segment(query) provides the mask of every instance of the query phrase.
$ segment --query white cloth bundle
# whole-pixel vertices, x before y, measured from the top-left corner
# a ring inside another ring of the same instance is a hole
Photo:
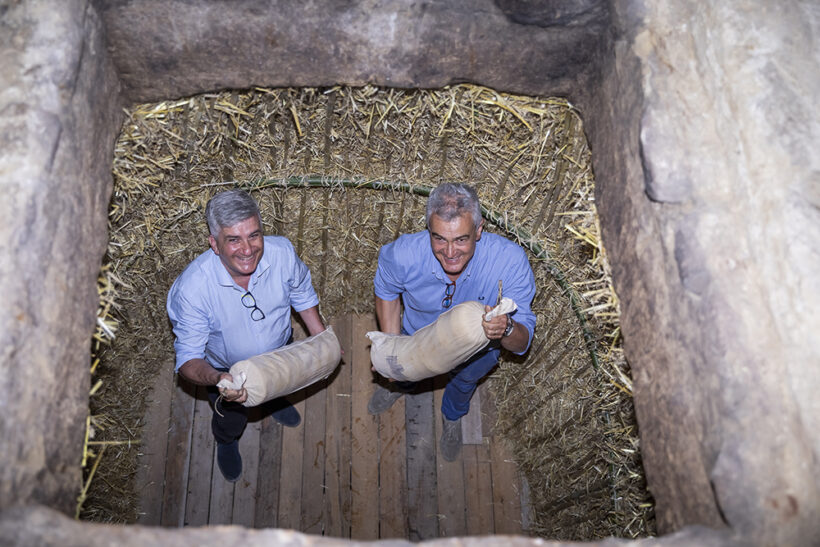
[[[486,346],[488,342],[481,324],[484,313],[484,305],[476,300],[459,304],[440,315],[436,321],[420,329],[410,336],[388,334],[378,331],[368,332],[367,336],[371,341],[371,362],[378,372],[388,378],[403,381],[417,381],[447,372],[464,362]],[[487,321],[499,315],[510,313],[518,307],[512,299],[503,298],[501,303],[486,314]]]
[[[247,407],[256,406],[275,398],[290,394],[329,376],[340,362],[341,356],[341,349],[338,339],[330,326],[325,331],[300,341],[295,342],[272,351],[237,362],[229,369],[234,382],[222,380],[216,385],[233,389],[246,388],[248,396],[243,405]]]

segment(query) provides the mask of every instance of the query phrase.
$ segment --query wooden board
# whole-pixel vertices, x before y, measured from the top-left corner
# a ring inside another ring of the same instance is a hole
[[[335,319],[331,323],[343,350],[342,363],[331,377],[327,391],[325,489],[325,521],[324,532],[325,536],[346,538],[350,538],[351,497],[350,488],[352,372],[351,357],[352,353],[351,342],[351,318],[347,316],[340,319]]]
[[[373,376],[370,369],[369,342],[364,336],[365,332],[375,329],[375,318],[371,316],[355,316],[353,323],[351,349],[351,355],[353,390],[352,412],[351,479],[351,538],[361,540],[374,540],[379,538],[378,475],[378,438],[377,419],[367,413],[367,403],[373,391]]]
[[[195,387],[183,380],[177,375],[177,383],[171,403],[171,418],[169,422],[168,443],[165,470],[165,486],[163,492],[161,523],[164,526],[182,527],[184,524],[192,430],[195,396]]]
[[[325,381],[320,381],[302,391],[306,395],[305,404],[305,412],[303,416],[304,428],[304,446],[302,470],[302,500],[301,519],[299,530],[307,534],[322,535],[324,523],[324,494],[326,406],[327,393]]]
[[[434,422],[435,426],[437,481],[439,528],[440,537],[449,537],[462,536],[466,534],[466,526],[464,481],[462,453],[452,462],[445,461],[440,452],[438,444],[442,434],[442,420],[440,410],[445,385],[441,382],[434,391],[436,415]]]
[[[279,494],[279,528],[298,530],[301,524],[303,455],[304,451],[304,420],[296,427],[282,427],[282,449]],[[295,398],[289,398],[304,419],[305,403],[303,398],[297,402]]]
[[[259,441],[261,430],[261,423],[258,409],[249,409],[249,421],[239,441],[239,447],[243,465],[243,470],[240,479],[235,483],[233,503],[233,523],[248,527],[254,526],[257,481],[259,469]]]
[[[255,509],[254,527],[261,528],[278,526],[278,513],[279,505],[282,443],[282,432],[283,426],[268,416],[260,423],[259,450],[259,470],[257,474],[257,495]]]
[[[496,534],[521,534],[521,507],[518,472],[517,468],[509,452],[500,438],[494,437],[490,445],[490,454],[493,496],[494,518],[494,528]],[[497,413],[494,400],[489,393],[489,389],[485,387],[482,410],[489,422],[495,424]]]
[[[142,439],[137,471],[136,482],[139,494],[137,524],[158,526],[161,521],[162,500],[165,478],[165,467],[172,396],[175,389],[173,362],[169,362],[162,365],[156,377],[148,400],[144,431]]]
[[[208,525],[231,524],[233,520],[233,499],[235,483],[231,483],[226,480],[218,469],[216,458],[218,452],[214,450],[213,470],[211,484],[211,491],[208,522]]]
[[[207,392],[205,386],[197,386],[192,433],[190,468],[188,476],[185,524],[191,526],[202,526],[208,523],[211,481],[214,470],[214,450],[215,444],[211,428],[211,424],[213,412],[208,401]],[[215,473],[221,472],[216,468]]]
[[[434,398],[432,388],[432,382],[428,380],[420,384],[417,393],[409,394],[404,397],[406,416],[405,426],[406,430],[407,488],[407,503],[409,540],[414,542],[438,538],[438,528],[436,482],[436,451],[434,416]]]
[[[494,513],[489,438],[481,445],[465,445],[463,449],[464,471],[464,484],[466,508],[466,517],[467,535],[489,535],[494,533]]]
[[[379,532],[379,538],[406,538],[408,534],[407,521],[406,447],[405,426],[405,400],[402,396],[386,411],[378,417],[379,423]]]

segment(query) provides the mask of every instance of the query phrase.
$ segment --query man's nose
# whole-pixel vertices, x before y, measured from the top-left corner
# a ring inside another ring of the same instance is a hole
[[[240,240],[240,249],[241,253],[246,254],[248,254],[251,248],[251,247],[250,243],[246,240]]]

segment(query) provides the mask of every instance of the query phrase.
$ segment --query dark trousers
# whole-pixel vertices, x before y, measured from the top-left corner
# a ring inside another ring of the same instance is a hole
[[[208,397],[214,410],[212,418],[212,430],[215,440],[221,444],[228,444],[240,438],[247,424],[249,409],[241,404],[233,402],[227,402],[223,399],[218,401],[219,395],[217,386],[207,386]],[[254,408],[253,412],[258,414],[262,418],[272,415],[276,417],[276,413],[286,409],[292,405],[287,399],[281,397],[267,402]]]
[[[231,402],[227,402],[223,399],[216,402],[219,397],[219,392],[217,386],[207,386],[208,397],[213,410],[212,423],[212,430],[215,440],[220,444],[227,444],[239,439],[243,432],[248,420],[248,409],[239,403]]]

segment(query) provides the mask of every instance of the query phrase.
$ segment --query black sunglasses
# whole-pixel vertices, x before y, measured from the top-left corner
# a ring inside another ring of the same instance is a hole
[[[455,281],[446,284],[445,291],[445,295],[441,303],[444,308],[449,308],[453,301],[453,297],[455,290],[456,286],[456,282]]]
[[[255,321],[259,321],[265,319],[265,315],[263,311],[258,307],[253,296],[249,290],[241,298],[242,305],[251,310],[251,318]]]

